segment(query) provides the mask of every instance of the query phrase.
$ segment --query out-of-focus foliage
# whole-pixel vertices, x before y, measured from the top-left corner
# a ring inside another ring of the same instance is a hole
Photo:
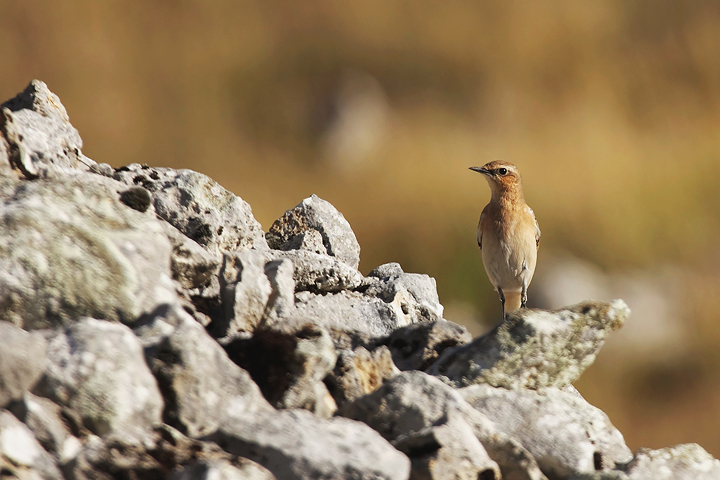
[[[500,306],[485,276],[474,237],[475,223],[490,194],[484,180],[466,168],[499,158],[516,162],[524,174],[526,197],[538,217],[543,233],[537,278],[530,291],[531,305],[553,306],[548,277],[576,283],[574,269],[553,278],[548,270],[568,253],[597,269],[590,284],[604,283],[607,294],[653,299],[656,272],[670,270],[673,304],[659,313],[649,308],[648,323],[662,315],[682,333],[683,343],[667,357],[661,349],[649,350],[644,358],[626,354],[644,339],[642,330],[604,356],[583,377],[578,386],[591,402],[606,410],[633,448],[695,441],[720,456],[720,312],[720,60],[720,3],[668,1],[546,2],[303,1],[244,1],[69,2],[0,0],[0,99],[10,98],[34,78],[42,79],[61,98],[85,142],[86,155],[115,166],[136,162],[190,168],[206,173],[248,201],[264,227],[312,192],[333,203],[349,219],[363,248],[361,268],[365,273],[382,262],[399,261],[405,269],[435,276],[448,320],[493,324]]]

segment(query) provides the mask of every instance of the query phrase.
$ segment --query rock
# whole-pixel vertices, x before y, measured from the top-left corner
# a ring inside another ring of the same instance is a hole
[[[224,320],[214,322],[211,328],[214,336],[219,337],[231,336],[239,332],[253,332],[264,316],[266,305],[273,291],[272,285],[265,273],[265,266],[267,259],[264,253],[253,250],[229,253],[225,254],[221,275],[221,298],[225,313]]]
[[[95,163],[81,153],[82,141],[76,129],[70,124],[67,112],[57,96],[50,91],[44,82],[33,80],[24,91],[1,105],[0,130],[4,133],[7,143],[7,151],[11,162],[28,178],[46,177],[74,170],[88,170],[89,166]]]
[[[381,266],[372,271],[367,284],[363,287],[366,295],[376,296],[392,306],[398,318],[403,318],[404,324],[442,320],[443,308],[439,301],[435,279],[426,275],[407,273],[403,272],[396,263],[388,266]]]
[[[492,418],[498,430],[519,441],[533,456],[544,473],[550,478],[565,478],[575,473],[592,473],[599,470],[613,470],[617,463],[627,463],[632,457],[632,453],[625,444],[622,434],[612,425],[604,413],[577,396],[552,388],[538,390],[507,390],[486,385],[473,385],[459,391],[465,400],[488,418]]]
[[[11,401],[21,399],[25,392],[35,384],[45,369],[45,341],[41,334],[35,333],[29,333],[8,322],[0,321],[0,408],[7,406]]]
[[[407,457],[396,450],[376,432],[361,423],[342,418],[320,419],[309,412],[301,410],[283,410],[278,412],[264,413],[235,419],[226,423],[214,434],[208,438],[230,453],[248,458],[259,463],[269,470],[279,479],[358,478],[389,479],[406,480],[409,474],[410,463]]]
[[[108,320],[131,323],[143,313],[151,311],[159,304],[176,301],[177,297],[170,275],[170,245],[158,221],[153,216],[139,213],[118,201],[118,187],[124,189],[124,185],[86,172],[83,177],[25,182],[19,185],[13,195],[0,206],[0,307],[5,319],[26,329],[44,328],[60,323],[67,324],[82,316],[91,316]]]
[[[584,370],[591,365],[609,333],[621,327],[631,311],[621,299],[609,303],[587,302],[555,311],[533,310],[521,310],[508,315],[505,320],[492,331],[468,344],[445,351],[438,361],[427,369],[428,373],[441,376],[458,386],[464,386],[480,383],[512,389],[551,387],[563,388],[578,379]]]
[[[501,474],[498,465],[490,459],[485,449],[475,436],[471,426],[456,414],[451,413],[446,422],[436,426],[431,426],[417,432],[399,437],[393,444],[410,458],[412,467],[411,479],[459,479],[500,480]]]
[[[355,289],[363,283],[363,277],[357,269],[329,256],[301,250],[293,250],[288,252],[278,251],[273,251],[269,254],[270,258],[278,260],[285,259],[292,261],[293,267],[293,276],[296,291],[310,291],[316,293],[329,293]]]
[[[62,477],[51,456],[45,451],[34,437],[32,432],[9,412],[5,410],[0,410],[0,471],[3,478],[16,478],[20,480],[34,480],[38,479],[51,480],[60,480]]]
[[[221,255],[211,253],[167,223],[160,222],[172,246],[171,264],[172,278],[178,282],[183,288],[190,290],[206,287],[218,276],[222,261]],[[218,289],[212,293],[219,296],[219,282],[216,282]]]
[[[21,400],[14,402],[9,406],[9,410],[30,429],[35,437],[46,451],[52,454],[62,463],[76,454],[79,447],[79,441],[71,435],[70,431],[63,421],[60,407],[48,399],[36,396],[28,392]]]
[[[465,421],[472,429],[475,436],[486,450],[490,458],[499,465],[503,479],[517,480],[524,479],[540,480],[545,478],[532,456],[517,441],[498,431],[493,422],[469,405],[458,392],[436,378],[422,372],[414,371],[400,373],[385,383],[375,391],[341,407],[337,414],[364,422],[392,442],[400,442],[402,438],[424,435],[428,428],[435,427],[449,422],[450,417],[457,417],[449,429],[458,428],[456,422]],[[457,451],[456,455],[464,457],[463,451]],[[448,442],[445,448],[451,448],[452,443]],[[422,457],[420,450],[416,456]]]
[[[331,338],[326,330],[319,326],[299,318],[286,320],[275,324],[262,326],[256,330],[252,338],[229,343],[226,347],[233,361],[249,371],[270,403],[277,408],[304,408],[315,412],[324,417],[329,417],[334,413],[335,405],[322,381],[335,365],[337,355]]]
[[[326,328],[365,334],[374,337],[382,337],[386,336],[396,329],[404,325],[396,316],[394,310],[379,298],[365,296],[357,292],[344,291],[336,294],[326,295],[314,295],[308,292],[299,292],[295,297],[296,316],[316,323]]]
[[[265,317],[265,322],[274,322],[282,318],[292,316],[295,312],[294,297],[295,283],[293,277],[293,263],[287,259],[280,259],[271,261],[265,264],[265,274],[269,281],[271,286],[271,293],[266,304]]]
[[[720,478],[720,461],[715,459],[697,444],[684,444],[656,450],[640,449],[625,469],[629,480],[673,480],[678,479],[711,480]]]
[[[333,371],[326,377],[325,381],[329,388],[330,392],[338,405],[342,405],[375,390],[387,380],[393,377],[398,371],[393,362],[392,357],[387,347],[381,346],[371,352],[363,347],[358,347],[353,350],[344,350],[339,354]]]
[[[275,477],[268,470],[254,462],[247,460],[239,466],[234,466],[230,462],[223,460],[216,460],[212,461],[200,460],[192,465],[172,474],[167,480],[275,480]]]
[[[437,360],[445,350],[468,343],[473,339],[465,327],[442,319],[428,323],[416,323],[395,329],[384,342],[390,350],[395,364],[401,371],[416,370],[424,370]]]
[[[84,318],[63,330],[46,332],[47,340],[47,366],[43,376],[36,386],[33,393],[46,397],[75,413],[86,428],[102,437],[119,437],[129,444],[141,444],[147,439],[153,428],[161,423],[163,400],[155,380],[146,364],[140,342],[127,326],[89,318]]]
[[[237,251],[251,248],[268,249],[261,226],[253,216],[251,208],[247,203],[224,188],[205,175],[191,170],[176,170],[168,168],[158,168],[132,164],[116,170],[113,178],[129,185],[144,187],[151,193],[155,210],[158,215],[188,237],[212,252],[221,254],[225,251]]]
[[[315,195],[304,200],[293,209],[288,211],[280,218],[273,223],[267,235],[269,245],[275,249],[286,250],[302,247],[304,243],[308,249],[314,251],[318,251],[317,242],[309,238],[296,239],[299,236],[307,237],[308,230],[315,230],[321,235],[324,248],[328,254],[337,258],[354,269],[359,267],[360,247],[354,234],[349,224],[341,213],[336,210],[331,204]]]
[[[136,331],[145,340],[147,360],[166,401],[163,417],[165,421],[194,439],[214,432],[228,415],[244,414],[272,409],[248,373],[232,362],[220,345],[207,334],[202,326],[179,307],[169,306],[146,325]]]

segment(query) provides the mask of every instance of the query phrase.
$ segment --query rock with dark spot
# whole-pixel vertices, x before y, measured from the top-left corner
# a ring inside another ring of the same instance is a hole
[[[118,187],[124,187],[119,182],[85,172],[83,177],[25,182],[18,185],[11,198],[6,199],[0,210],[0,307],[5,319],[27,329],[45,328],[60,323],[67,325],[83,315],[131,324],[142,314],[151,311],[159,304],[178,301],[170,274],[170,245],[158,219],[128,208],[118,200]]]
[[[178,170],[132,164],[115,171],[114,178],[127,184],[141,186],[151,192],[156,213],[188,237],[212,252],[237,251],[251,248],[268,249],[261,226],[253,216],[251,208],[245,201],[228,191],[205,175],[191,170]]]
[[[289,210],[280,218],[274,222],[268,233],[268,242],[272,248],[286,250],[302,247],[304,242],[313,245],[312,240],[303,238],[299,240],[295,237],[303,236],[310,230],[315,230],[320,234],[325,251],[355,269],[359,267],[360,247],[354,234],[349,224],[342,214],[335,209],[331,204],[315,195],[304,200],[293,209]],[[313,246],[305,248],[316,251],[320,249]]]
[[[120,193],[120,201],[131,208],[142,213],[146,212],[152,203],[152,198],[149,192],[145,189],[141,187],[133,187]]]

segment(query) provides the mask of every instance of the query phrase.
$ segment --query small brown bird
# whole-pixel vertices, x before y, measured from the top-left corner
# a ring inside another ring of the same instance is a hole
[[[483,210],[479,222],[477,232],[477,240],[482,252],[483,263],[488,277],[498,293],[503,306],[503,316],[509,312],[526,307],[527,299],[527,290],[535,270],[540,237],[541,233],[533,211],[526,203],[523,195],[520,173],[515,165],[504,161],[494,161],[480,167],[469,168],[484,175],[491,189],[491,200]]]

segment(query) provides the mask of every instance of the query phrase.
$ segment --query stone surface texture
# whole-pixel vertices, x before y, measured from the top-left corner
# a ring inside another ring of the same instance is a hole
[[[720,479],[720,462],[694,443],[632,454],[606,414],[586,402],[572,384],[595,359],[608,334],[623,325],[630,313],[623,301],[587,302],[553,311],[524,309],[512,314],[488,334],[473,340],[465,328],[446,320],[433,277],[404,271],[397,262],[380,265],[365,276],[359,271],[360,247],[349,223],[330,203],[312,194],[276,220],[265,234],[249,204],[200,172],[133,164],[117,169],[83,155],[82,142],[59,98],[41,81],[33,81],[26,89],[0,106],[0,478],[23,480],[358,479],[437,480],[645,480]]]
[[[429,373],[442,376],[457,386],[464,386],[480,383],[512,389],[552,387],[562,388],[577,380],[584,370],[591,365],[609,333],[621,327],[631,311],[622,300],[616,300],[611,303],[587,302],[555,311],[525,310],[510,315],[492,331],[468,344],[444,352],[440,359],[428,368]]]

